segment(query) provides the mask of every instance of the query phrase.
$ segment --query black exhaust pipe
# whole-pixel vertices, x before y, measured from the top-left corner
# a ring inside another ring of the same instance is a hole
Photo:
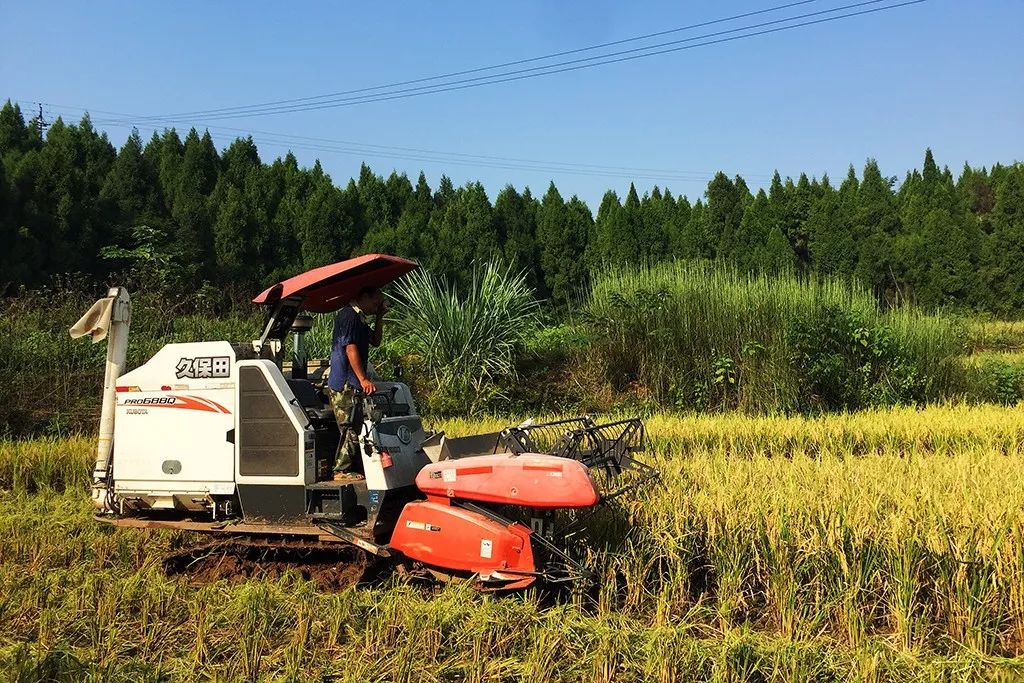
[[[290,329],[293,334],[292,379],[308,379],[308,356],[304,337],[312,328],[314,320],[309,314],[301,313],[295,317]]]

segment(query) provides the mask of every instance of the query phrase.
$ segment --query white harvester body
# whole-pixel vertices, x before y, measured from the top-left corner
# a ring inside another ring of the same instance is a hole
[[[231,499],[241,487],[249,493],[248,499],[262,501],[301,492],[316,481],[316,431],[306,410],[275,361],[264,359],[237,360],[236,345],[222,341],[168,344],[143,365],[121,376],[117,381],[112,470],[113,493],[119,508],[209,511],[216,517],[230,511],[217,508],[218,501]],[[378,387],[392,397],[388,406],[402,414],[364,419],[360,435],[362,466],[368,490],[381,491],[411,486],[427,458],[416,456],[425,437],[407,385],[382,381]],[[259,504],[268,516],[274,517],[273,511]]]
[[[235,428],[237,397],[235,352],[229,342],[167,344],[146,363],[120,377],[117,384],[114,437],[113,481],[116,497],[143,507],[199,510],[210,506],[214,495],[234,495],[236,478],[235,447],[227,438]]]
[[[293,520],[317,515],[326,520],[366,517],[371,527],[382,510],[386,512],[415,490],[415,476],[430,460],[422,446],[427,439],[409,388],[401,382],[377,382],[378,394],[361,402],[350,429],[357,431],[363,480],[351,486],[332,482],[331,466],[339,440],[339,427],[323,391],[323,377],[313,380],[306,376],[303,337],[309,322],[295,323],[304,296],[287,297],[271,305],[262,338],[249,342],[214,341],[167,344],[141,366],[124,373],[131,309],[127,290],[113,287],[71,329],[72,336],[91,336],[94,342],[108,340],[107,362],[92,497],[98,510],[119,515],[166,511],[201,513],[216,520],[241,514],[248,519]],[[285,377],[281,349],[290,330],[299,364]],[[355,261],[390,267],[400,259],[374,258]],[[408,262],[397,264],[406,271],[415,265]]]

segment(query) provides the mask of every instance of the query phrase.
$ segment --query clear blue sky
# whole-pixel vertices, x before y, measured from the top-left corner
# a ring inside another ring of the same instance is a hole
[[[867,157],[877,158],[886,175],[899,175],[920,164],[925,147],[932,147],[939,162],[958,169],[966,160],[977,166],[1024,159],[1024,0],[930,0],[926,3],[851,19],[581,71],[447,93],[333,109],[214,122],[210,125],[454,153],[701,173],[694,180],[637,181],[641,193],[656,183],[696,199],[714,170],[741,173],[753,187],[765,184],[772,171],[841,177],[851,162],[859,168]],[[250,2],[130,3],[5,1],[0,8],[0,96],[54,103],[45,113],[77,119],[81,112],[67,106],[89,107],[95,120],[111,119],[98,111],[159,115],[322,94],[426,76],[611,41],[782,4],[782,0],[726,2],[521,2],[310,3],[300,10],[297,3]],[[627,189],[631,174],[616,170],[612,178],[559,171],[497,168],[411,159],[412,153],[390,150],[394,157],[295,149],[302,164],[319,158],[337,183],[345,183],[364,159],[378,172],[425,170],[433,187],[444,172],[458,184],[479,178],[493,197],[506,182],[542,192],[553,178],[565,197],[576,193],[595,207],[606,188]],[[823,0],[779,13],[661,38],[667,40],[843,5],[855,0]],[[286,149],[254,134],[265,162]],[[120,147],[130,128],[100,125]],[[212,131],[220,148],[234,136]],[[145,139],[154,126],[138,125]]]

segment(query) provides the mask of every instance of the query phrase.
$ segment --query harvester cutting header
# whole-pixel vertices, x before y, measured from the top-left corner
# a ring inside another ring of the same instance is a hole
[[[72,329],[72,335],[108,339],[107,362],[92,496],[100,519],[122,526],[175,528],[276,543],[341,544],[439,577],[466,576],[489,588],[521,588],[540,580],[561,584],[589,574],[567,551],[567,540],[580,532],[588,514],[657,474],[633,458],[644,446],[644,429],[637,418],[599,424],[586,416],[542,424],[528,422],[493,433],[455,439],[425,431],[408,386],[400,382],[372,381],[372,393],[357,392],[349,412],[337,419],[320,378],[309,376],[302,338],[312,322],[306,313],[332,313],[347,306],[359,292],[382,287],[418,267],[414,262],[393,256],[370,254],[308,271],[269,287],[252,301],[266,307],[267,319],[259,339],[246,342],[215,341],[167,344],[142,366],[124,373],[131,309],[128,292],[114,287]],[[337,478],[334,474],[339,442],[347,432],[354,436],[357,476]],[[283,362],[287,335],[293,334],[291,367]],[[617,481],[625,468],[638,473],[627,485]]]

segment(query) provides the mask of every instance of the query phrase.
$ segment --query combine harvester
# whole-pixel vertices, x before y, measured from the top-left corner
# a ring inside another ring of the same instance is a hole
[[[91,335],[95,342],[109,337],[103,402],[92,493],[98,519],[123,527],[176,529],[207,533],[266,548],[355,548],[363,566],[374,557],[438,579],[468,577],[487,589],[518,589],[540,582],[559,585],[590,577],[590,572],[569,554],[567,544],[602,505],[658,476],[632,456],[644,446],[644,430],[639,418],[598,424],[586,416],[542,424],[525,423],[499,432],[455,439],[425,432],[408,387],[400,382],[375,382],[377,393],[359,397],[349,427],[358,430],[364,480],[333,481],[332,470],[340,429],[317,380],[308,376],[303,335],[312,327],[310,313],[330,313],[342,307],[364,286],[381,287],[418,267],[414,262],[393,256],[370,254],[308,271],[270,287],[253,300],[266,307],[267,322],[258,340],[241,343],[218,341],[167,344],[142,366],[124,373],[131,308],[127,291],[114,287],[71,330],[73,336]],[[293,362],[287,375],[283,361],[286,336],[292,333]],[[628,484],[616,481],[625,468],[636,473]],[[620,488],[601,492],[594,479]]]

